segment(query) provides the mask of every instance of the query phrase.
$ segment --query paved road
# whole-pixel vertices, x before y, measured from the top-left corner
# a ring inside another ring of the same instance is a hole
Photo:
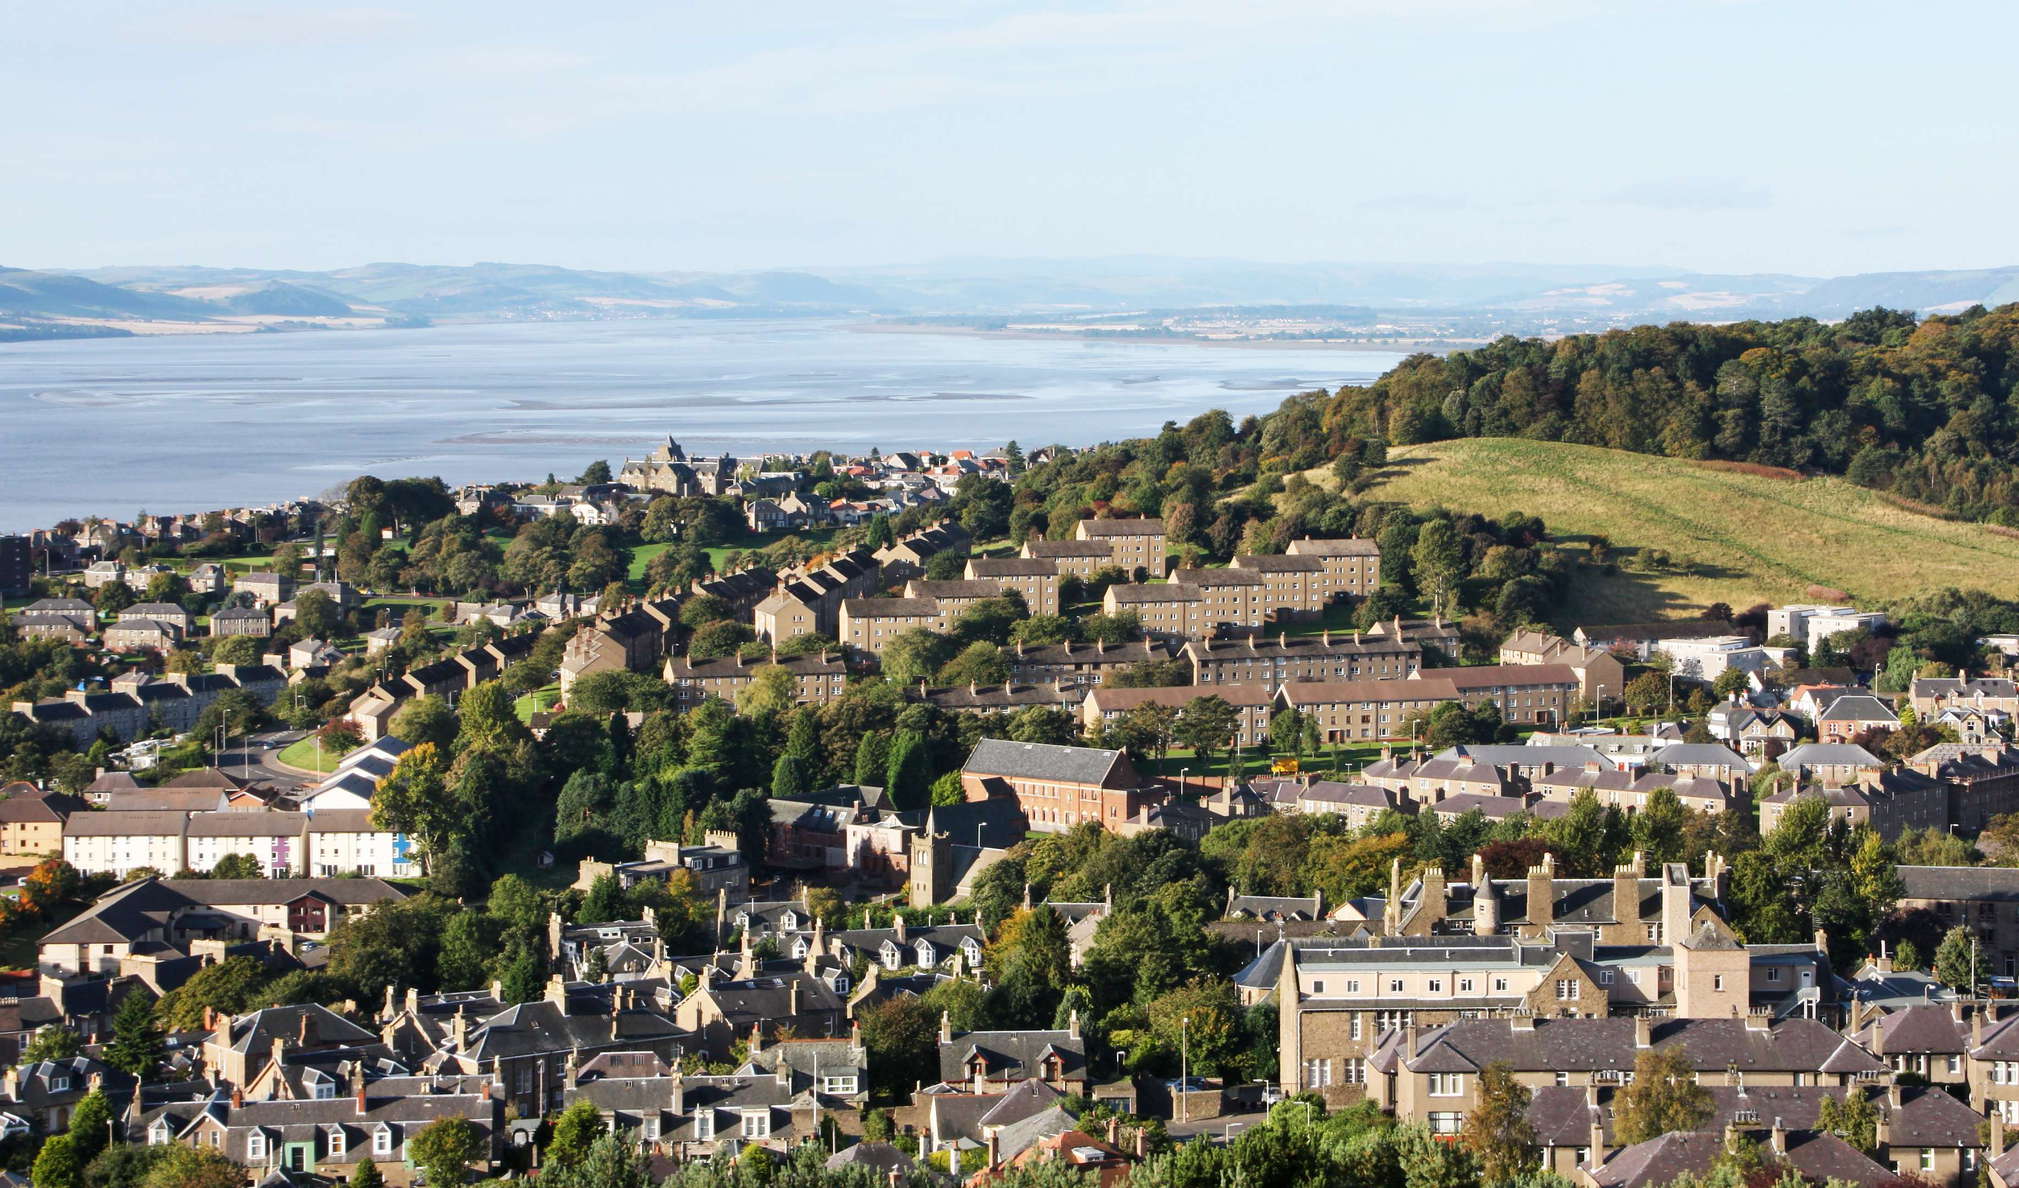
[[[1172,1119],[1165,1122],[1166,1133],[1176,1142],[1202,1138],[1217,1144],[1229,1141],[1249,1127],[1266,1120],[1265,1114],[1246,1114],[1183,1122]]]
[[[282,767],[273,759],[285,747],[306,736],[306,731],[287,730],[255,734],[231,746],[219,754],[217,766],[226,772],[283,789],[313,784],[317,777]]]

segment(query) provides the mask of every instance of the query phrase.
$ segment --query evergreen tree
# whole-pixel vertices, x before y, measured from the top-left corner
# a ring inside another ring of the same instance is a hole
[[[1965,994],[1974,994],[1984,979],[1984,965],[1980,951],[1971,932],[1967,927],[1958,925],[1947,932],[1937,948],[1934,960],[1934,974],[1939,981]]]
[[[166,1053],[163,1038],[155,1024],[153,1004],[141,993],[129,992],[119,1003],[112,1021],[113,1038],[103,1051],[106,1064],[144,1080],[151,1080]]]

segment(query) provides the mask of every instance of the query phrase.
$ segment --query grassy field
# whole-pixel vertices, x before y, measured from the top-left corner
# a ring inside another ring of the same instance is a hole
[[[560,698],[559,686],[556,684],[547,686],[517,698],[514,704],[515,712],[522,722],[529,722],[533,713],[551,708]]]
[[[1622,571],[1583,582],[1565,611],[1566,622],[1613,623],[1689,617],[1714,600],[1740,608],[1762,601],[1801,600],[1810,585],[1840,589],[1867,605],[1947,586],[2008,590],[2019,586],[2019,540],[1974,524],[1942,520],[1898,507],[1878,494],[1835,478],[1785,479],[1741,473],[1685,461],[1583,446],[1516,439],[1468,439],[1398,448],[1368,497],[1494,515],[1515,511],[1540,516],[1558,542],[1575,543],[1599,534],[1611,540]],[[1634,553],[1655,548],[1692,562],[1689,572],[1642,572]]]
[[[280,763],[303,770],[326,773],[334,771],[341,761],[342,753],[326,749],[319,750],[317,738],[311,735],[285,747],[276,757]]]

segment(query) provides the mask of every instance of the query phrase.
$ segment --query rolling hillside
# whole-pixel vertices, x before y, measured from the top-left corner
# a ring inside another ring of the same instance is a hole
[[[1690,616],[1712,600],[1742,608],[1755,602],[1800,599],[1809,585],[1834,586],[1869,604],[1948,586],[2004,591],[2019,588],[2019,539],[1981,525],[1937,519],[1898,507],[1879,494],[1835,478],[1774,478],[1699,463],[1570,444],[1507,438],[1476,438],[1397,448],[1369,497],[1496,515],[1515,510],[1541,517],[1559,542],[1605,535],[1622,558],[1619,574],[1582,583],[1566,617],[1581,622],[1628,622]],[[1654,548],[1695,563],[1688,573],[1644,571],[1634,554]]]

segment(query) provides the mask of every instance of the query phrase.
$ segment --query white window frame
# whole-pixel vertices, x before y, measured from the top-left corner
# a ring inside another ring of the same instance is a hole
[[[771,1132],[771,1122],[769,1107],[760,1109],[750,1109],[742,1112],[739,1128],[739,1136],[745,1139],[768,1138]]]
[[[389,1126],[381,1124],[373,1131],[371,1148],[374,1157],[391,1155],[393,1151],[393,1137]]]

